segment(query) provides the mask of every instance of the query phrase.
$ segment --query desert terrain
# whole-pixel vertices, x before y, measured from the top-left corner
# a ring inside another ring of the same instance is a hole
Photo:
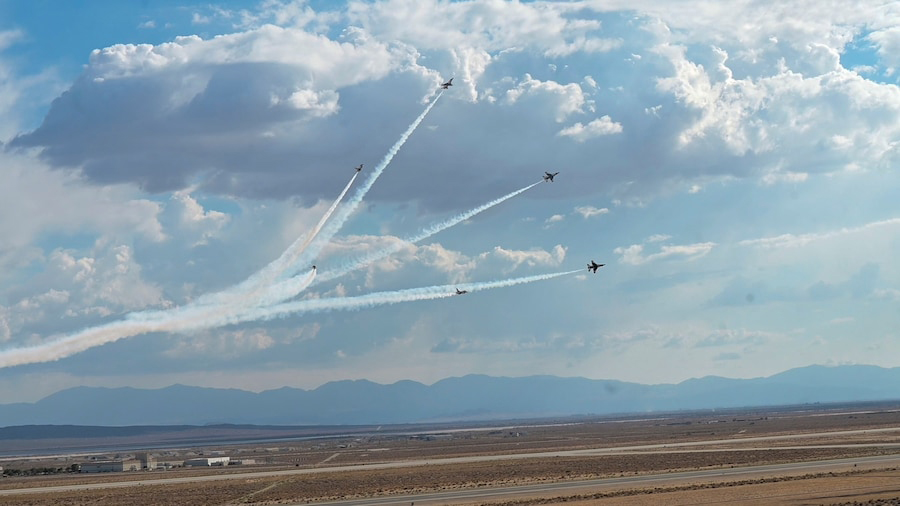
[[[856,405],[814,405],[777,408],[662,414],[637,417],[573,418],[439,426],[379,427],[342,431],[316,437],[263,439],[246,443],[161,447],[145,441],[104,453],[63,453],[32,457],[6,457],[0,463],[6,468],[67,467],[74,463],[100,459],[129,458],[146,450],[158,461],[175,462],[200,455],[224,455],[255,463],[248,465],[87,474],[79,473],[7,477],[0,480],[0,504],[54,505],[151,503],[161,505],[300,504],[329,502],[333,504],[489,504],[493,505],[572,504],[630,505],[641,504],[829,504],[900,504],[900,402]]]

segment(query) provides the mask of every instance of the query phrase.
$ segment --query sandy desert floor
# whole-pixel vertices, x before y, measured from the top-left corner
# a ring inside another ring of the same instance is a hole
[[[684,414],[644,419],[579,419],[508,422],[504,425],[385,435],[373,434],[300,441],[152,450],[159,460],[217,452],[257,461],[259,465],[210,468],[179,468],[163,471],[38,476],[0,479],[0,504],[58,505],[151,503],[161,505],[301,504],[332,501],[341,504],[486,504],[510,506],[539,504],[600,505],[687,504],[791,505],[810,504],[900,504],[900,405],[885,404],[876,406],[819,406],[788,410],[758,410]],[[78,462],[79,455],[58,455],[51,458],[8,460],[3,465],[23,467]],[[560,483],[574,485],[566,488],[524,492],[502,487]],[[491,495],[443,499],[435,494],[450,491],[491,491]],[[814,464],[837,459],[885,456],[884,461],[848,461],[817,469]],[[807,462],[797,468],[760,471],[753,466]],[[609,480],[659,475],[647,482]],[[724,472],[698,476],[686,472],[717,470]]]

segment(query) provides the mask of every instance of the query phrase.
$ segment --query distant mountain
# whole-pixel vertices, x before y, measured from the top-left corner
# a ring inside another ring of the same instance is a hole
[[[0,426],[35,425],[99,425],[103,426],[245,424],[288,425],[362,425],[589,415],[797,404],[900,399],[900,368],[887,369],[874,366],[808,366],[764,378],[740,379],[709,377],[688,380],[678,384],[647,385],[610,380],[540,376],[515,378],[474,375],[444,379],[430,386],[408,380],[386,385],[363,380],[331,382],[313,390],[286,388],[256,393],[233,389],[218,389],[175,385],[160,389],[75,387],[55,393],[37,402],[0,405]]]

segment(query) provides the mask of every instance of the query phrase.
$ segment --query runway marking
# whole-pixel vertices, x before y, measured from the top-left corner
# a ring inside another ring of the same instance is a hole
[[[330,461],[334,459],[340,455],[340,452],[337,452],[326,458],[317,464],[318,465],[320,465]]]

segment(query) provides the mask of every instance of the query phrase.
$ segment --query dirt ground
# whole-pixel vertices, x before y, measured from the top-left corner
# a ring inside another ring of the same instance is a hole
[[[671,472],[900,453],[900,406],[884,405],[874,409],[813,407],[806,409],[691,414],[638,420],[588,419],[526,422],[498,427],[405,434],[371,435],[306,441],[153,451],[160,458],[214,451],[257,460],[263,465],[203,469],[185,468],[166,471],[42,476],[0,479],[0,490],[141,480],[145,484],[87,490],[0,495],[0,505],[107,505],[149,503],[160,505],[291,504],[429,492]],[[802,473],[777,477],[705,480],[649,486],[615,487],[488,502],[458,503],[521,506],[536,504],[594,505],[691,504],[787,505],[814,504],[900,504],[900,471],[893,468],[869,468],[822,474]],[[511,456],[525,453],[625,447],[664,444],[672,448],[632,449],[588,456],[545,456],[449,464],[442,464],[440,459],[480,456]],[[155,485],[144,480],[206,476],[224,473],[236,473],[236,479]],[[333,468],[361,464],[401,463],[420,459],[433,459],[429,465],[383,469],[339,470]],[[33,466],[76,461],[78,456],[67,455],[46,459],[21,459],[3,465]],[[270,470],[311,470],[306,474],[240,478],[240,474]],[[785,436],[774,440],[741,442],[748,437]],[[819,431],[831,434],[802,437]],[[677,445],[708,441],[688,447]],[[867,433],[842,433],[869,429]],[[328,472],[315,471],[328,466]]]

